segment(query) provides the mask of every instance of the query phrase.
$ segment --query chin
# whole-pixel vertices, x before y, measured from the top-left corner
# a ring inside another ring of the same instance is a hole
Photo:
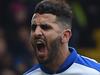
[[[39,60],[39,64],[46,64],[46,60]]]
[[[39,63],[42,64],[44,64],[47,60],[47,58],[45,57],[39,57],[37,58]]]

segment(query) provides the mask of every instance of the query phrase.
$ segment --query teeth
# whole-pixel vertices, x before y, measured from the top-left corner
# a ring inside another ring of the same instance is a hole
[[[44,42],[41,40],[40,42],[40,40],[36,42],[37,48],[40,48],[45,46]]]
[[[39,45],[37,44],[41,44],[43,43],[39,41],[35,44]]]

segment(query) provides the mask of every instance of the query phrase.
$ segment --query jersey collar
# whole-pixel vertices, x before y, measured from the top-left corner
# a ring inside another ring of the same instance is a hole
[[[68,49],[70,50],[70,54],[66,59],[62,65],[61,65],[56,73],[56,74],[59,73],[63,72],[69,68],[75,61],[77,57],[77,53],[75,49],[71,47]],[[53,74],[55,73],[51,70],[46,68],[42,65],[40,65],[40,66],[43,72],[44,70],[44,72],[49,74]]]

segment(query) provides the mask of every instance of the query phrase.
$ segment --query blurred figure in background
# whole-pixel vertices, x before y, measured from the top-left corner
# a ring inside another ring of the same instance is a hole
[[[92,39],[93,39],[95,43],[95,47],[91,48],[84,48],[78,52],[80,52],[80,53],[86,56],[88,56],[92,58],[98,60],[96,61],[100,62],[100,28],[98,27],[99,28],[95,28],[92,33]]]
[[[16,40],[12,41],[14,42],[14,46],[12,47],[14,47],[12,51],[15,58],[13,59],[15,59],[14,62],[15,66],[16,64],[15,68],[18,69],[19,72],[22,73],[26,70],[28,69],[28,67],[36,63],[37,63],[35,57],[33,51],[32,53],[33,49],[30,42],[30,28],[29,24],[27,20],[28,19],[27,14],[28,16],[28,11],[26,6],[25,4],[20,2],[21,1],[12,1],[10,5],[10,12],[12,13],[12,17],[14,22],[14,24],[16,28],[16,32],[12,32],[14,33],[14,36]],[[26,65],[29,64],[31,65]],[[32,57],[33,55],[34,57]]]
[[[5,54],[7,49],[7,45],[5,35],[5,31],[1,26],[0,28],[0,60],[3,59],[3,55]]]
[[[16,73],[14,73],[14,70],[10,69],[13,67],[14,69],[13,65],[13,61],[11,53],[8,51],[8,47],[6,37],[5,29],[2,27],[0,27],[0,75],[20,75]]]
[[[20,73],[16,70],[10,67],[11,68],[3,68],[0,73],[0,75],[20,75],[22,74],[18,74]]]

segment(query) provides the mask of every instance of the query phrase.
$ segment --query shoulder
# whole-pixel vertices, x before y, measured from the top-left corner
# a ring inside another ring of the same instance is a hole
[[[87,67],[98,71],[100,72],[100,63],[99,63],[95,60],[84,56],[78,55],[78,56],[75,62],[76,63]]]
[[[31,69],[30,69],[23,74],[24,75],[33,75],[31,74],[39,70],[40,68],[39,64],[34,65]]]

